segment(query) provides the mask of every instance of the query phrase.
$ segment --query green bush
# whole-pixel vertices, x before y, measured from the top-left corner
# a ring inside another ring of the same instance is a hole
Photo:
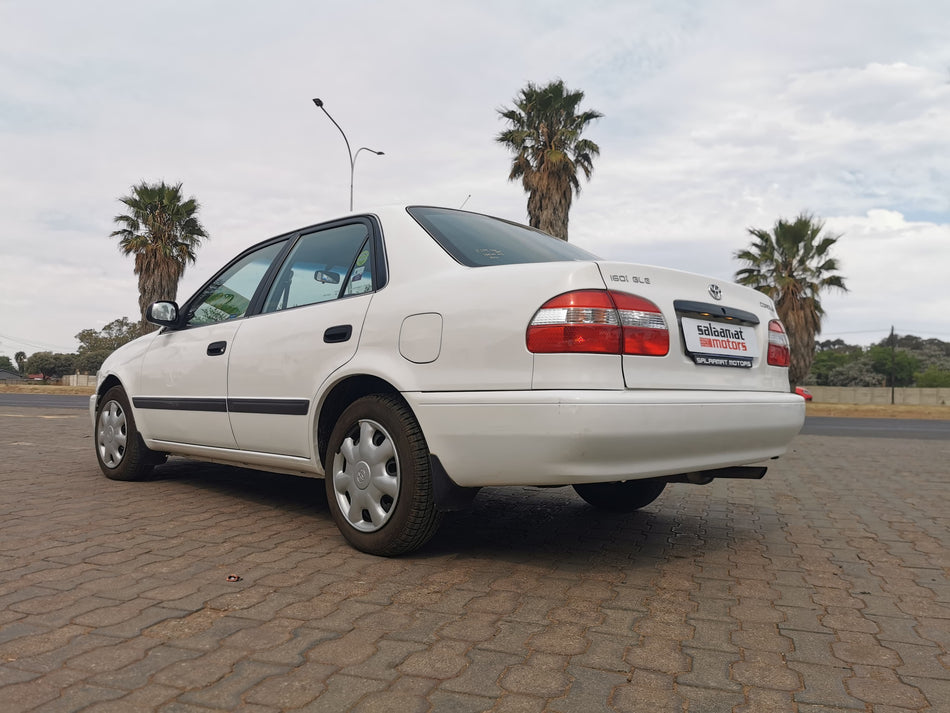
[[[925,371],[916,375],[916,386],[924,388],[950,388],[950,371],[940,369],[932,365]]]

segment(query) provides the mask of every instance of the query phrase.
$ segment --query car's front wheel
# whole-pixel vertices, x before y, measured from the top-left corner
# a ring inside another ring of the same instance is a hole
[[[608,483],[578,484],[573,486],[575,490],[586,502],[600,509],[616,512],[629,512],[642,508],[656,500],[663,491],[666,485],[666,481],[655,478]]]
[[[121,386],[115,386],[107,391],[100,401],[97,409],[94,435],[95,439],[97,460],[103,473],[109,478],[115,480],[130,481],[141,480],[149,474],[154,466],[164,459],[163,455],[147,448],[137,430],[127,395]]]
[[[382,394],[360,398],[343,411],[329,438],[325,465],[327,497],[332,515],[342,534],[353,546],[367,553],[384,556],[398,555],[417,549],[430,539],[439,525],[441,513],[435,508],[428,449],[420,427],[408,406],[398,396]]]

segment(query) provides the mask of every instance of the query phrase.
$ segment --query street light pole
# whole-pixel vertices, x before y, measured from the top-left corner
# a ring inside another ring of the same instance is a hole
[[[326,110],[321,99],[317,98],[313,98],[313,103],[323,111],[340,132],[344,139],[348,153],[350,165],[350,200],[349,207],[351,212],[353,209],[353,198],[355,166],[356,158],[363,149],[379,156],[385,155],[383,151],[377,151],[367,147],[360,147],[355,154],[352,151],[348,140],[344,131],[340,126]]]
[[[350,198],[350,210],[353,211],[353,188],[356,158],[363,149],[379,156],[385,155],[383,151],[376,151],[367,147],[360,147],[353,156],[351,162]]]

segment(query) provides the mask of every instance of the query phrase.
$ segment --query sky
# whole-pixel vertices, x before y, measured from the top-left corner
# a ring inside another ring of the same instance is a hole
[[[825,294],[822,338],[868,345],[896,332],[950,340],[950,4],[942,0],[796,0],[455,1],[188,0],[139,3],[116,0],[0,0],[0,355],[77,350],[76,333],[139,314],[132,258],[119,253],[112,219],[124,209],[118,200],[140,181],[178,183],[201,203],[200,218],[210,235],[179,286],[181,302],[236,253],[261,239],[348,213],[350,166],[343,137],[311,100],[319,96],[356,149],[365,146],[385,154],[360,153],[355,166],[355,209],[402,203],[445,204],[526,222],[526,197],[520,183],[507,181],[511,155],[493,139],[505,126],[498,114],[528,82],[543,84],[558,78],[586,95],[580,107],[604,114],[586,133],[601,152],[570,213],[570,241],[608,259],[662,265],[729,280],[741,266],[732,255],[750,244],[749,228],[771,229],[777,219],[812,213],[840,238],[833,252],[850,291]]]

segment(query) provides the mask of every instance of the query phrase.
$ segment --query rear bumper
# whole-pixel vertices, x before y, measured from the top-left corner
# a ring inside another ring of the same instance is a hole
[[[542,391],[403,393],[420,422],[431,453],[439,458],[452,481],[462,487],[516,485],[559,485],[655,477],[751,463],[782,455],[804,422],[805,404],[799,396],[784,393],[645,390],[613,391]]]

